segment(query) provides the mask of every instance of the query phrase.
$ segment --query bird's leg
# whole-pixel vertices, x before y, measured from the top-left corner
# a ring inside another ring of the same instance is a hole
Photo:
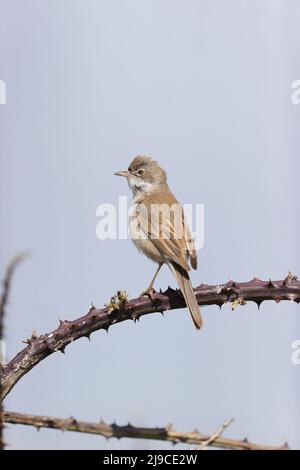
[[[148,295],[153,301],[153,295],[155,291],[153,288],[153,285],[158,274],[161,268],[163,263],[159,263],[158,267],[151,282],[146,290],[142,291],[139,297],[141,297],[145,295]]]

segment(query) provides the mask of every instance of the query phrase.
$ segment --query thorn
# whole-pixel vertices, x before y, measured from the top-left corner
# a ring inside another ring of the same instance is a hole
[[[87,333],[89,334],[84,335],[90,342],[91,338],[90,340],[91,333]]]
[[[290,450],[290,446],[289,446],[288,442],[285,442],[282,447],[284,449]]]
[[[260,309],[260,307],[263,301],[264,300],[256,300],[255,302],[257,305],[259,311]]]
[[[160,295],[161,294],[163,293],[161,287],[159,290]]]
[[[60,349],[58,349],[61,353],[65,354],[65,346],[61,347]]]
[[[168,286],[167,290],[163,293],[166,295],[169,295],[173,293],[174,292],[176,292],[176,290],[175,290],[169,286]]]
[[[160,311],[161,315],[164,316],[164,311]]]
[[[248,443],[249,442],[247,437],[246,436],[243,440],[243,442]]]
[[[65,320],[63,320],[59,319],[59,327],[63,326],[61,325],[67,325],[65,324],[71,323],[71,321]]]
[[[276,288],[276,286],[272,280],[270,279],[269,278],[268,286],[266,287],[272,288]]]

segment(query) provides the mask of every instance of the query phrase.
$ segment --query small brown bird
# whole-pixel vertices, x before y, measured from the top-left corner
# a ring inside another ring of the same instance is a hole
[[[137,156],[131,163],[127,171],[119,171],[114,174],[126,177],[129,185],[133,192],[133,199],[129,216],[129,230],[134,243],[148,258],[158,263],[158,267],[149,286],[141,295],[148,295],[153,296],[153,285],[161,266],[165,263],[169,266],[176,278],[193,320],[195,326],[198,330],[203,324],[200,311],[188,273],[190,269],[189,262],[194,269],[197,269],[197,256],[194,243],[191,237],[182,208],[168,187],[166,172],[159,166],[157,162],[146,156]]]

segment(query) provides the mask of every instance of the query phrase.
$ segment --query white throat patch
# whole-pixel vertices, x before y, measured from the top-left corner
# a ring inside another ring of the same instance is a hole
[[[146,193],[150,192],[153,188],[154,187],[153,183],[145,182],[147,181],[142,181],[134,176],[129,176],[128,179],[128,183],[134,194],[135,193],[138,191],[140,191]]]

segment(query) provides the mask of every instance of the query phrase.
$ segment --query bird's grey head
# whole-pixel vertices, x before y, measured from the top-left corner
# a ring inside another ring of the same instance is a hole
[[[151,192],[158,187],[167,183],[167,176],[165,171],[158,165],[158,163],[151,158],[146,156],[136,156],[132,161],[129,166],[127,171],[121,171],[114,174],[126,177],[130,186],[134,193],[139,192],[143,192],[147,193]]]

